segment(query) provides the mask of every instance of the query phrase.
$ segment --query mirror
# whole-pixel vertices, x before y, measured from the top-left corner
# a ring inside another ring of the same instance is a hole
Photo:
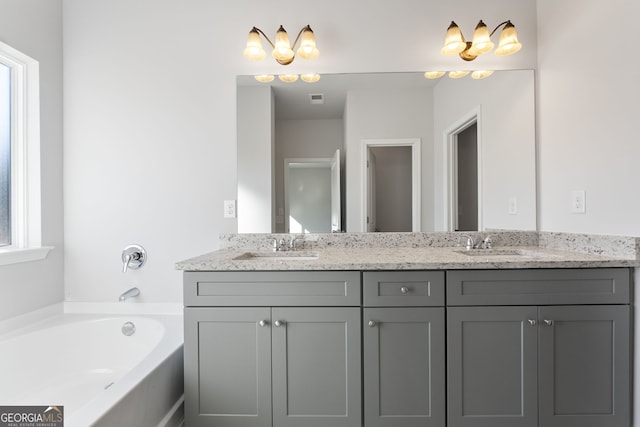
[[[238,232],[285,232],[290,216],[285,210],[285,159],[331,158],[336,150],[340,150],[341,231],[357,232],[370,230],[367,224],[367,145],[389,140],[417,140],[420,148],[414,161],[419,171],[419,179],[396,187],[398,192],[418,192],[406,208],[397,207],[391,202],[376,202],[406,217],[405,208],[410,210],[420,231],[449,231],[458,229],[462,214],[474,217],[464,228],[491,229],[536,230],[535,125],[534,75],[532,70],[497,71],[490,77],[480,80],[470,78],[452,79],[445,76],[435,80],[425,79],[421,73],[324,74],[318,83],[283,83],[277,80],[269,84],[259,83],[251,76],[238,76],[237,81],[238,189]],[[474,157],[467,156],[466,139],[460,135],[475,128]],[[463,196],[470,193],[476,198],[475,203],[463,203]],[[476,168],[469,166],[470,157]],[[464,176],[475,175],[470,181]]]

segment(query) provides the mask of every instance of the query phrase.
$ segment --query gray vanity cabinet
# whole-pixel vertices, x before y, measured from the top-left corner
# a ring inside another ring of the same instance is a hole
[[[445,334],[444,311],[444,272],[430,272],[426,271],[406,272],[363,272],[364,303],[363,316],[363,338],[364,418],[366,427],[441,427],[445,425],[446,404],[445,397]]]
[[[186,272],[184,277],[185,293],[185,314],[185,418],[186,426],[245,427],[257,426],[264,427],[362,427],[360,272]],[[266,302],[270,306],[257,306]]]
[[[447,310],[447,335],[448,427],[486,427],[500,425],[535,427],[597,427],[630,425],[630,271],[626,269],[581,269],[577,270],[561,270],[459,271],[447,273],[447,301],[449,306]]]

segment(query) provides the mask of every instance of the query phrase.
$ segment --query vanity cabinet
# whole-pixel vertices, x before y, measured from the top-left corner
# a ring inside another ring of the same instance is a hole
[[[566,270],[508,270],[448,271],[447,277],[447,358],[448,426],[453,427],[485,427],[500,425],[535,427],[593,427],[630,425],[630,378],[631,372],[630,349],[630,271],[626,269],[570,269]]]
[[[445,343],[444,272],[422,271],[408,272],[363,272],[364,307],[363,312],[363,342],[364,418],[366,427],[418,427],[441,427],[445,425],[446,404],[445,397]]]
[[[185,277],[185,316],[185,420],[187,426],[244,427],[258,426],[297,427],[322,427],[326,426],[357,427],[362,426],[361,405],[361,353],[360,272],[186,272]]]

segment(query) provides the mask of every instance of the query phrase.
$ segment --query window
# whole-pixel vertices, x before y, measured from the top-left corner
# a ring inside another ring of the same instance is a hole
[[[11,245],[11,70],[6,64],[0,64],[0,247]]]
[[[51,248],[41,247],[40,164],[39,66],[37,61],[5,44],[0,42],[0,265],[43,259]]]

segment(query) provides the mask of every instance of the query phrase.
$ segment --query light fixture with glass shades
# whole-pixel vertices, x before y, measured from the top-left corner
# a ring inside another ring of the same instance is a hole
[[[498,56],[503,56],[510,55],[519,51],[522,46],[518,41],[515,26],[508,20],[500,23],[490,34],[487,27],[481,19],[475,29],[472,41],[466,41],[460,29],[456,23],[452,21],[448,28],[446,33],[444,46],[441,50],[442,55],[448,56],[459,55],[464,61],[472,61],[480,55],[490,52],[494,48],[494,44],[490,38],[500,27],[503,27],[500,35],[499,42],[494,54]]]
[[[288,65],[292,63],[296,55],[303,59],[307,60],[316,59],[319,55],[319,51],[316,46],[315,36],[309,25],[302,27],[291,46],[287,33],[281,24],[276,34],[275,43],[270,40],[263,31],[254,26],[249,33],[246,46],[243,53],[247,59],[258,61],[266,58],[266,53],[262,45],[261,34],[273,49],[271,55],[280,65]],[[294,54],[295,46],[300,40],[300,46]]]

